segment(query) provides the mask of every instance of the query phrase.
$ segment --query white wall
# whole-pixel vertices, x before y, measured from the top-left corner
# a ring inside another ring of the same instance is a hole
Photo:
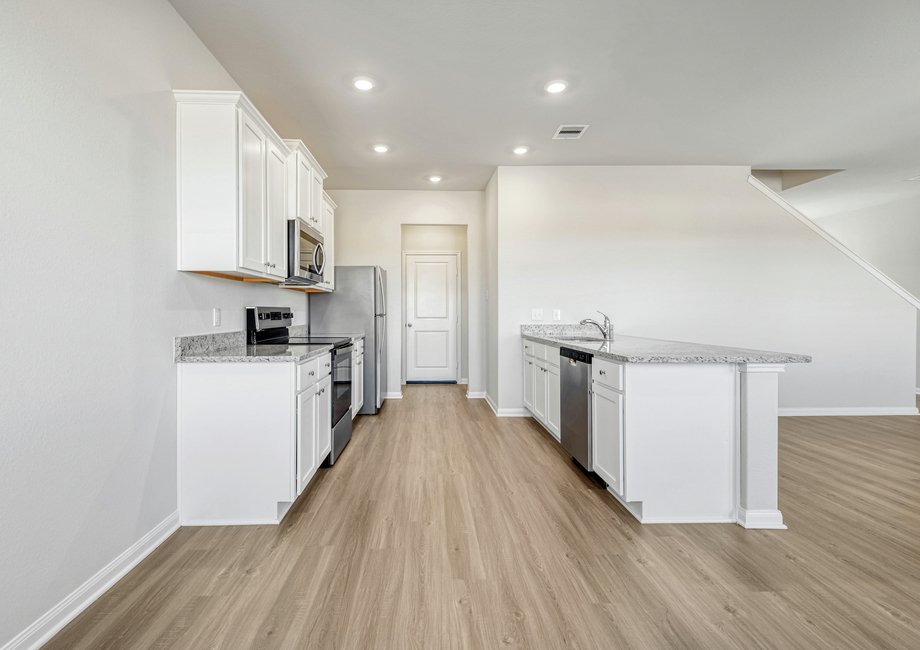
[[[790,364],[780,382],[780,406],[789,408],[914,407],[915,309],[746,182],[748,167],[501,167],[498,171],[498,351],[499,407],[513,409],[522,406],[520,323],[530,322],[530,308],[543,308],[548,323],[554,309],[562,309],[564,322],[576,322],[601,310],[611,315],[616,333],[808,354],[815,358],[812,364]]]
[[[467,383],[469,374],[469,286],[468,235],[466,226],[448,226],[404,225],[402,229],[402,252],[460,252],[460,330],[458,334],[460,346],[460,383]],[[405,318],[406,282],[403,276],[401,293],[403,306],[402,318]],[[403,358],[402,378],[406,377],[406,359]],[[405,328],[403,328],[403,347],[405,343]]]
[[[4,318],[0,320],[0,421],[2,428],[0,451],[0,647],[176,511],[176,369],[173,359],[173,336],[244,328],[243,307],[255,303],[292,305],[304,323],[305,294],[176,272],[175,88],[236,89],[235,83],[165,0],[136,0],[132,2],[15,0],[4,3],[0,34],[3,49],[0,148],[0,277]],[[211,328],[211,308],[223,308],[223,327]]]
[[[498,367],[498,329],[499,318],[498,303],[499,294],[498,287],[498,170],[496,170],[486,187],[485,194],[485,210],[484,247],[487,253],[486,261],[487,289],[487,357],[490,361],[487,370],[487,394],[493,405],[497,405],[499,394]]]
[[[818,225],[915,296],[920,297],[920,195],[914,197],[815,220]],[[918,329],[918,346],[916,387],[920,387],[920,329]]]
[[[401,388],[402,330],[401,315],[403,311],[401,292],[402,241],[401,228],[403,224],[428,225],[467,225],[469,278],[469,392],[485,392],[485,314],[483,297],[485,288],[483,243],[484,193],[480,191],[397,191],[375,190],[329,190],[329,195],[337,205],[336,216],[335,260],[337,266],[362,265],[378,265],[387,270],[388,312],[396,316],[388,318],[388,393],[396,393]]]

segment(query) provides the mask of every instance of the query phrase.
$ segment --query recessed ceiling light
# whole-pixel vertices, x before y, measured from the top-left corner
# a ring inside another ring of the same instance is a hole
[[[375,86],[375,82],[371,79],[367,77],[356,77],[353,81],[354,86],[359,90],[366,91],[371,89]]]
[[[380,153],[384,153],[388,152],[389,148],[388,146],[381,144],[374,146],[374,151]]]
[[[528,152],[528,147],[524,146],[520,146],[513,149],[513,153],[518,154],[524,154]]]
[[[561,92],[566,89],[567,83],[563,80],[556,80],[550,82],[545,85],[545,90],[550,93],[557,93]]]
[[[439,176],[431,176],[429,179],[429,181],[434,182],[439,182],[443,179]]]

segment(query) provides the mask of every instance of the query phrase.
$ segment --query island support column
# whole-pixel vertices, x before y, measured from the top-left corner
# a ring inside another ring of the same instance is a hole
[[[764,364],[748,363],[739,365],[741,381],[740,430],[740,495],[738,513],[738,523],[745,528],[770,529],[786,529],[778,506],[778,374],[784,371],[784,364]]]

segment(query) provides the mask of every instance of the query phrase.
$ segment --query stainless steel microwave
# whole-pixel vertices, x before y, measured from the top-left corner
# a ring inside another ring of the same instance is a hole
[[[288,277],[284,283],[291,284],[302,284],[311,285],[323,282],[323,272],[325,264],[325,253],[323,245],[323,237],[309,226],[303,219],[293,219],[288,221]]]

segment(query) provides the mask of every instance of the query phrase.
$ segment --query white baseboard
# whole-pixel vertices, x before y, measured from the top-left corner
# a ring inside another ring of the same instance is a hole
[[[916,394],[919,395],[920,395],[920,387],[917,387],[916,390]]]
[[[485,399],[487,403],[496,415],[497,417],[497,407],[492,397],[486,392],[485,397]]]
[[[154,550],[179,528],[179,512],[176,511],[112,561],[5,645],[0,650],[37,650]]]
[[[831,408],[778,408],[778,415],[782,417],[827,416],[881,416],[904,415],[919,415],[920,411],[915,407],[833,407]]]
[[[457,383],[461,385],[466,385],[469,383],[468,379],[464,378],[461,378]]]
[[[481,391],[477,392],[467,391],[467,399],[486,399],[486,391]]]
[[[403,395],[401,391],[399,392],[389,392],[384,394],[383,397],[385,399],[402,399]]]
[[[747,529],[779,529],[784,530],[788,528],[783,523],[783,518],[780,510],[748,510],[738,507],[738,524]]]
[[[497,417],[532,417],[531,413],[525,408],[505,408],[501,409],[497,407],[490,395],[486,392],[485,397],[486,401]]]

